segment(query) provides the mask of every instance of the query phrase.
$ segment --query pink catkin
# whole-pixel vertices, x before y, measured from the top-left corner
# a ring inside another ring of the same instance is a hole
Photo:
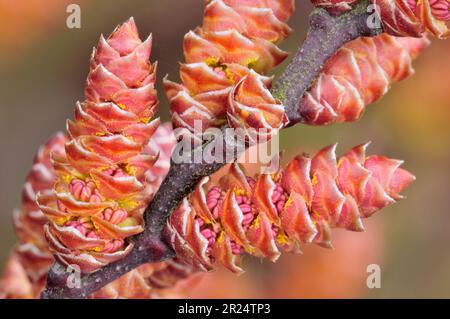
[[[275,261],[282,251],[298,252],[300,244],[315,243],[324,247],[331,247],[331,228],[342,228],[355,231],[363,230],[361,219],[367,217],[400,199],[400,193],[414,178],[411,174],[399,167],[402,162],[379,156],[365,156],[366,144],[355,148],[337,160],[334,153],[335,145],[325,148],[312,158],[298,156],[279,172],[271,175],[262,174],[252,178],[247,176],[236,163],[217,183],[208,186],[207,179],[199,183],[196,190],[175,210],[169,221],[166,231],[180,261],[198,270],[209,270],[214,268],[213,264],[219,262],[234,272],[239,273],[243,271],[240,265],[240,256],[246,253]]]

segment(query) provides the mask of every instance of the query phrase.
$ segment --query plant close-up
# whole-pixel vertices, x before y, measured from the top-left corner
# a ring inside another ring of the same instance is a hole
[[[0,68],[5,97],[1,138],[5,157],[2,161],[2,231],[6,239],[2,245],[0,299],[150,299],[173,298],[434,297],[450,297],[449,287],[442,283],[450,279],[450,256],[446,251],[448,217],[444,213],[449,203],[444,191],[450,148],[441,146],[450,132],[445,122],[450,106],[449,79],[450,0],[277,0],[127,1],[85,0],[78,4],[30,2],[29,6],[54,8],[17,23],[17,36],[6,41],[20,41],[22,33],[33,35],[14,58],[5,53]],[[3,19],[15,19],[15,4],[6,4]],[[426,283],[419,279],[436,269],[436,277]],[[401,274],[418,257],[424,262]]]

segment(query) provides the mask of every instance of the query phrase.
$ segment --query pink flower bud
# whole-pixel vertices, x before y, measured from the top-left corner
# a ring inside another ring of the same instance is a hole
[[[406,36],[419,37],[423,35],[426,31],[437,37],[442,39],[450,36],[450,31],[446,23],[450,18],[450,4],[448,0],[373,0],[373,2],[378,8],[379,15],[385,32],[395,36]]]
[[[337,160],[335,153],[336,144],[323,149],[313,157],[297,156],[286,167],[276,174],[269,175],[263,174],[256,177],[256,181],[246,175],[237,164],[233,165],[217,184],[207,185],[208,179],[203,180],[194,192],[175,210],[166,227],[166,233],[171,242],[180,262],[195,270],[211,270],[218,261],[235,273],[242,273],[241,256],[245,253],[275,261],[283,251],[299,252],[302,244],[315,243],[324,247],[331,247],[331,229],[342,228],[354,231],[363,231],[362,219],[367,217],[402,198],[400,194],[415,177],[399,167],[403,162],[380,156],[365,156],[366,145],[357,146]],[[213,216],[211,209],[219,212],[211,219],[205,219],[205,216]],[[203,201],[205,206],[199,205],[198,201]],[[221,205],[213,205],[211,199],[216,203]],[[201,206],[202,210],[195,209]],[[211,205],[207,205],[208,199]]]
[[[45,227],[46,237],[50,248],[61,263],[79,265],[83,273],[89,273],[125,256],[134,246],[125,239],[143,230],[143,211],[151,198],[149,193],[150,185],[146,178],[146,172],[154,165],[158,154],[149,154],[146,147],[159,124],[159,120],[150,121],[158,104],[154,87],[156,66],[148,61],[152,44],[151,37],[144,41],[140,40],[134,20],[130,19],[118,28],[106,39],[101,37],[98,46],[92,54],[90,68],[85,92],[87,101],[76,105],[74,121],[68,121],[67,129],[70,139],[65,145],[66,157],[55,158],[55,168],[58,175],[53,194],[42,194],[38,197],[39,207],[50,220],[50,224]]]
[[[360,38],[347,44],[328,60],[321,74],[301,101],[299,107],[304,123],[312,125],[325,125],[340,122],[346,122],[358,120],[364,112],[366,106],[375,102],[387,93],[392,83],[398,82],[413,74],[412,61],[430,44],[426,38],[398,38],[385,34],[372,38]]]
[[[219,126],[227,122],[227,109],[228,97],[234,85],[253,70],[261,75],[261,80],[266,85],[270,85],[270,78],[262,76],[277,66],[287,57],[287,53],[279,49],[276,45],[290,34],[291,30],[285,22],[292,14],[294,10],[294,0],[275,1],[255,0],[238,1],[234,0],[209,0],[206,5],[202,27],[187,33],[184,39],[184,53],[187,64],[180,65],[180,76],[183,84],[178,84],[165,79],[164,83],[166,94],[170,100],[172,117],[174,127],[183,127],[195,132],[195,122],[201,123],[203,130],[211,126]]]

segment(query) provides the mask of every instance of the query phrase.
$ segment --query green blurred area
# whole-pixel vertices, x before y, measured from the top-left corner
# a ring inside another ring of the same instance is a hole
[[[91,51],[101,33],[108,34],[119,23],[134,15],[142,36],[152,32],[154,40],[152,59],[158,60],[160,115],[164,120],[168,120],[168,104],[161,88],[161,79],[166,73],[173,79],[178,79],[178,62],[182,60],[182,38],[185,33],[200,24],[203,5],[201,0],[114,0],[81,0],[82,29],[67,29],[66,24],[66,1],[0,0],[0,15],[0,38],[2,45],[0,56],[0,261],[2,266],[15,240],[11,218],[13,209],[20,206],[22,185],[36,150],[55,131],[64,129],[65,120],[71,116],[75,102],[83,99],[83,91]],[[339,151],[343,152],[357,144],[372,140],[370,151],[405,160],[405,167],[417,176],[417,180],[406,192],[406,199],[375,216],[377,231],[368,223],[367,234],[353,234],[345,240],[358,242],[367,235],[375,239],[364,249],[381,251],[373,255],[365,256],[364,262],[382,264],[382,289],[368,290],[363,282],[357,282],[361,289],[346,296],[344,289],[340,297],[354,296],[371,297],[450,297],[450,192],[450,126],[448,122],[450,115],[450,41],[434,41],[433,45],[415,63],[416,75],[400,84],[395,85],[386,97],[368,108],[360,122],[328,127],[309,127],[298,125],[281,132],[281,146],[291,155],[305,151],[313,152],[326,145],[339,141]],[[282,262],[274,265],[252,261],[247,279],[235,279],[249,285],[257,283],[258,291],[272,291],[275,278],[284,271],[286,264]],[[281,47],[293,53],[304,37],[307,25],[307,16],[311,9],[308,1],[297,1],[297,12],[289,24],[296,30],[287,41]],[[365,266],[356,266],[359,254],[348,261],[348,268],[352,271],[365,274]],[[298,273],[302,273],[302,256],[288,259],[290,263],[298,263]],[[20,13],[29,10],[31,18]],[[336,245],[335,250],[348,247]],[[336,285],[332,280],[324,284]],[[330,257],[330,267],[334,266]]]

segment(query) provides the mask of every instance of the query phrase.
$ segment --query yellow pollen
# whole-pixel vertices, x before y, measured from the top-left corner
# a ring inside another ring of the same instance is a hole
[[[222,70],[224,71],[226,76],[231,83],[234,83],[235,82],[234,77],[232,73],[229,69],[229,68],[225,66],[226,67]]]
[[[224,235],[223,231],[221,231],[218,236],[217,238],[217,242],[219,243],[223,243],[224,239]]]
[[[123,104],[119,103],[117,103],[117,106],[123,110],[127,109],[125,108],[127,107]]]
[[[62,175],[61,178],[64,183],[68,185],[74,177],[72,175],[66,174],[64,175]]]
[[[125,172],[130,175],[135,176],[137,171],[137,168],[134,166],[127,164],[124,168]]]
[[[280,172],[278,171],[276,172],[271,174],[271,178],[276,182],[280,179]]]
[[[283,209],[285,209],[289,207],[293,204],[293,200],[291,196],[289,196],[289,197],[285,203]]]
[[[65,217],[61,217],[57,219],[56,218],[55,222],[58,226],[62,226],[70,219]]]
[[[317,212],[316,211],[312,211],[312,215],[313,215],[318,218],[320,218],[320,214]]]
[[[246,63],[248,68],[253,69],[254,69],[258,61],[258,57],[253,57],[255,58],[250,58]]]
[[[246,193],[244,189],[240,188],[235,188],[234,190],[234,194],[237,196],[244,196]]]
[[[205,61],[206,64],[211,67],[219,67],[220,65],[220,58],[216,57],[208,57]]]
[[[244,247],[244,249],[247,253],[252,254],[254,254],[256,250],[255,248],[247,245],[248,246]]]
[[[315,173],[311,181],[312,186],[315,186],[318,182],[318,180],[316,175]]]
[[[260,215],[258,215],[253,221],[250,227],[253,228],[259,228],[260,226]]]
[[[284,233],[279,233],[277,236],[277,242],[281,245],[287,245],[289,242],[289,240],[286,234]]]
[[[131,211],[138,207],[138,202],[131,198],[124,198],[126,199],[119,200],[118,203],[120,207],[128,211]]]
[[[220,58],[216,57],[208,57],[205,61],[205,62],[209,67],[214,68],[220,68],[225,74],[225,75],[230,82],[233,83],[235,82],[234,79],[233,73],[229,70],[228,66],[220,61]]]

